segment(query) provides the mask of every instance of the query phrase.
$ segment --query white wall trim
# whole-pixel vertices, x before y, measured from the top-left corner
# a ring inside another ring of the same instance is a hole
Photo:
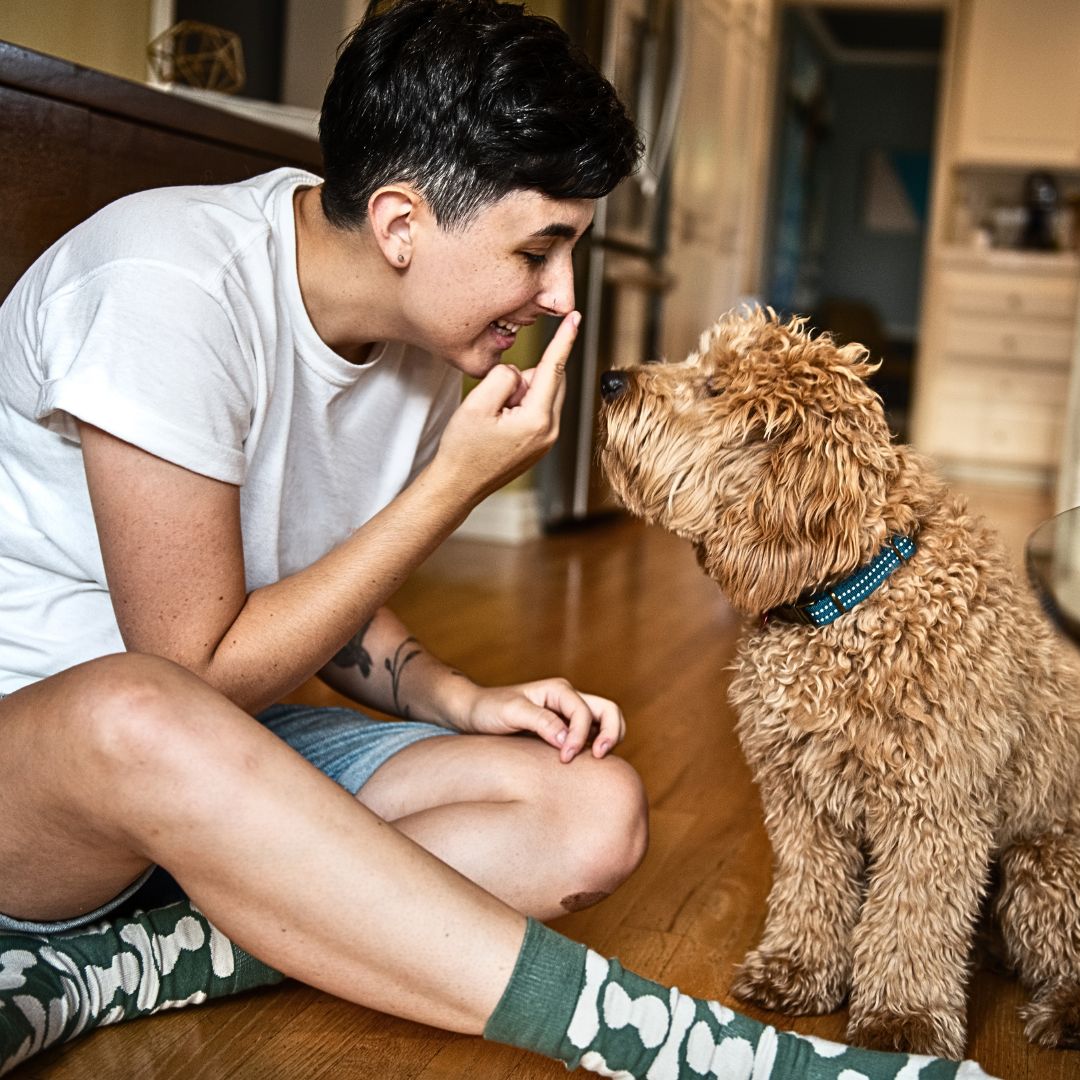
[[[974,482],[1034,491],[1050,492],[1054,491],[1055,473],[1054,469],[1035,466],[980,464],[938,460],[939,473],[949,482]]]
[[[176,20],[175,15],[175,0],[150,0],[147,44],[152,41],[171,27]],[[161,85],[161,82],[154,73],[147,56],[147,82],[153,85]]]
[[[169,28],[176,21],[175,14],[175,0],[150,0],[149,17],[150,38],[152,39]]]
[[[454,534],[454,538],[490,541],[514,544],[522,543],[540,538],[542,534],[540,517],[536,494],[532,489],[510,489],[496,492],[477,506]]]

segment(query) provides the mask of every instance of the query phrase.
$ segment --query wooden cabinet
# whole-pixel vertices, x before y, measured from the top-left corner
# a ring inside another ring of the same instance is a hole
[[[955,472],[974,474],[1010,469],[1017,478],[1048,478],[1058,465],[1074,340],[1080,271],[1075,258],[988,254],[938,258],[931,268],[930,303],[920,355],[919,411],[916,418],[915,443]]]
[[[1075,0],[969,0],[961,6],[958,136],[957,159],[962,162],[1055,168],[1080,166],[1080,4]]]

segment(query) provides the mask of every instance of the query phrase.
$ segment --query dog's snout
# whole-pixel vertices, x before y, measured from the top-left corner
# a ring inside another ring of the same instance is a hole
[[[624,392],[629,384],[629,379],[625,372],[614,370],[604,371],[601,377],[601,395],[604,401],[611,401]]]

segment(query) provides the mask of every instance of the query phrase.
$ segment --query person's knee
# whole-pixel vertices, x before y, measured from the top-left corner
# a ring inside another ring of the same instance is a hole
[[[183,761],[199,738],[198,719],[203,710],[193,706],[193,699],[207,698],[210,689],[187,670],[162,658],[134,653],[104,657],[87,665],[77,686],[77,700],[69,712],[82,752],[87,755],[87,763],[104,772],[123,776],[136,769],[144,779],[154,773],[163,762]]]
[[[74,805],[88,803],[93,814],[137,838],[145,851],[174,820],[183,820],[191,830],[219,824],[256,773],[251,764],[260,750],[250,743],[255,726],[249,717],[188,670],[164,659],[146,655],[130,654],[97,660],[98,669],[89,673],[79,690],[84,698],[80,709],[83,729],[76,748],[83,758],[66,785]],[[86,788],[81,794],[73,789],[80,782]]]
[[[569,910],[586,906],[611,892],[630,876],[644,857],[648,841],[648,805],[642,782],[635,770],[622,759],[611,757],[598,762],[590,762],[589,775],[584,778],[572,833],[576,876],[581,886],[579,894],[562,903]]]

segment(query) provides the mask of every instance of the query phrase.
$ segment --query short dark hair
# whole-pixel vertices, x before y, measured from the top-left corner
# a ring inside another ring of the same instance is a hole
[[[485,0],[399,0],[395,5],[375,0],[362,21],[344,42],[322,105],[319,134],[324,160],[323,208],[329,222],[340,227],[358,227],[366,221],[369,197],[381,184],[403,181],[416,185],[444,229],[462,225],[481,206],[519,189],[533,189],[553,198],[601,198],[636,167],[642,148],[636,129],[613,88],[555,21],[526,13],[523,5]]]

